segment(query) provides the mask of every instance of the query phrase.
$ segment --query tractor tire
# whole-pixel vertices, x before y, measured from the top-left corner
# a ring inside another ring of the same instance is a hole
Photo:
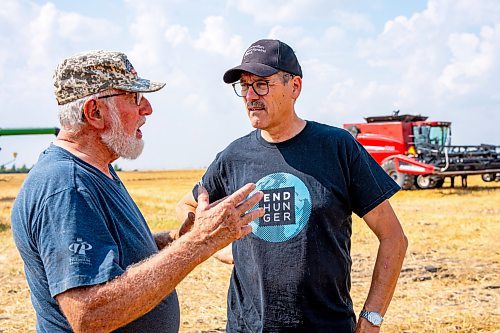
[[[404,190],[410,190],[415,187],[414,186],[415,178],[413,175],[401,173],[396,170],[395,164],[393,160],[388,160],[382,164],[382,167],[387,174]]]

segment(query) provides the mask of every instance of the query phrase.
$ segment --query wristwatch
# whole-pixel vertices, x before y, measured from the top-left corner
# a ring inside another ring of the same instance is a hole
[[[380,313],[376,312],[366,311],[367,310],[362,310],[360,314],[360,317],[362,317],[366,319],[374,326],[380,327],[382,323],[384,318],[382,317]]]

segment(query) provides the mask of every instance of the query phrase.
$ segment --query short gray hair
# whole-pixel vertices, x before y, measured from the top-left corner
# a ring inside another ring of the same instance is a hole
[[[61,125],[64,130],[75,133],[78,133],[81,129],[85,122],[83,115],[83,108],[85,104],[88,100],[98,98],[96,97],[103,96],[120,90],[116,89],[109,89],[104,91],[93,94],[59,106],[59,120]]]

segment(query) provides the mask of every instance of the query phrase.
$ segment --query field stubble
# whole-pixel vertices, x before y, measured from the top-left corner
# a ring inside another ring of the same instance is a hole
[[[469,188],[446,188],[433,190],[399,192],[391,200],[410,242],[396,292],[386,317],[382,332],[500,332],[499,262],[500,258],[498,239],[500,228],[500,183],[484,183],[477,177],[469,177]],[[23,271],[22,262],[15,248],[10,227],[10,209],[24,175],[0,175],[0,332],[34,332],[35,320]],[[223,332],[225,325],[226,296],[231,267],[211,258],[193,271],[177,288],[181,307],[181,332]],[[188,171],[140,172],[120,173],[121,177],[154,231],[159,231],[176,227],[175,204],[200,178],[202,170]],[[351,292],[356,312],[360,311],[368,290],[377,247],[377,240],[360,218],[354,216],[353,225],[352,254],[353,259]]]

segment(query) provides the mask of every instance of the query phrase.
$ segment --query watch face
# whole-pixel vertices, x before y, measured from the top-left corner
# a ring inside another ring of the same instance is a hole
[[[374,312],[369,312],[367,316],[368,321],[371,323],[376,326],[380,326],[382,322],[383,319],[382,318],[378,313]]]

